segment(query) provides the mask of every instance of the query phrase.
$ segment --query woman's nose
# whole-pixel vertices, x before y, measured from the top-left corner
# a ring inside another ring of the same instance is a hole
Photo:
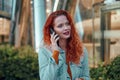
[[[64,25],[64,29],[68,29],[68,26],[66,25]]]

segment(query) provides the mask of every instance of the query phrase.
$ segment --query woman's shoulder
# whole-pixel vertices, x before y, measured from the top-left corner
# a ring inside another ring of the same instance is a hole
[[[83,47],[83,53],[80,59],[80,62],[83,63],[84,63],[84,60],[85,62],[88,57],[88,53],[86,47]]]
[[[88,54],[86,47],[84,45],[83,50],[83,54],[85,54],[83,55]]]
[[[45,49],[46,47],[44,45],[40,45],[39,49]]]
[[[40,46],[39,49],[39,53],[43,53],[41,54],[45,53],[43,54],[51,55],[52,52],[51,51],[49,46],[43,45],[45,46]]]
[[[45,51],[50,50],[49,47],[50,46],[43,45],[39,47],[39,50],[41,50]]]
[[[84,58],[88,56],[88,52],[85,46],[84,45],[83,50],[82,58]]]

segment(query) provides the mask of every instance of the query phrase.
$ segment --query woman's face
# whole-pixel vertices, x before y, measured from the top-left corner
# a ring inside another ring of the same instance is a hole
[[[54,26],[53,27],[56,33],[59,35],[60,39],[68,39],[70,37],[71,31],[71,26],[66,16],[65,15],[61,15],[57,17],[56,17],[54,21]]]

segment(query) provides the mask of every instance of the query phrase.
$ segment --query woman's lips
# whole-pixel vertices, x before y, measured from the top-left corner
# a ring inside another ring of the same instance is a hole
[[[63,34],[65,35],[69,35],[69,31],[65,32]]]

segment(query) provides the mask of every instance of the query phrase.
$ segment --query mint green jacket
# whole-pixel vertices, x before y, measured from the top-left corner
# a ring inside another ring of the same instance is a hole
[[[66,62],[65,51],[64,52],[61,48],[60,51],[59,58],[59,62],[57,65],[53,57],[52,58],[52,54],[47,48],[43,47],[41,48],[40,49],[40,50],[38,54],[39,66],[39,68],[40,80],[70,80],[70,77],[68,73],[67,72],[67,66]],[[90,80],[89,72],[88,61],[88,54],[86,49],[84,47],[84,53],[80,60],[80,64],[78,65],[77,65],[72,62],[70,62],[70,66],[72,74],[72,80],[75,80],[77,78],[83,78],[85,80]]]

